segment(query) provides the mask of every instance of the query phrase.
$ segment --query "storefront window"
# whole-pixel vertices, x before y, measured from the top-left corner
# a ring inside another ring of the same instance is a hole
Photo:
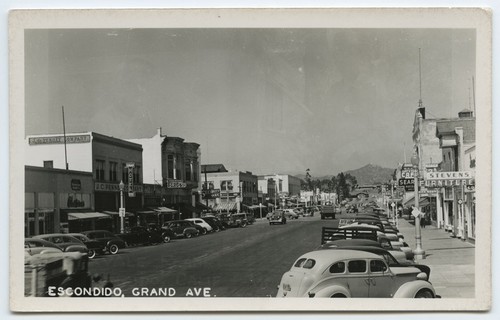
[[[133,179],[134,183],[139,184],[140,182],[140,171],[141,167],[137,165],[136,165],[133,170]]]

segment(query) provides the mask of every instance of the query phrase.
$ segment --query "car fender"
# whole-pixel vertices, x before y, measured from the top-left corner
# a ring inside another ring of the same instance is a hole
[[[315,293],[314,297],[330,297],[334,295],[335,294],[341,294],[349,298],[351,297],[351,294],[349,290],[345,287],[341,285],[336,284],[334,285],[325,287]]]
[[[71,245],[67,247],[66,246],[65,252],[88,252],[88,248],[84,245]]]
[[[408,282],[404,284],[398,289],[394,295],[394,298],[414,298],[417,293],[421,290],[424,289],[428,289],[432,292],[435,297],[437,295],[436,294],[432,284],[427,281],[421,280],[417,280],[409,282]]]

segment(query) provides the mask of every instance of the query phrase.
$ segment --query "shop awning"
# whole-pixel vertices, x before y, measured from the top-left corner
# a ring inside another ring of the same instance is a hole
[[[72,213],[68,213],[68,220],[88,219],[95,219],[110,218],[110,215],[102,213],[96,212],[74,212]]]
[[[423,198],[419,198],[419,207],[424,207],[430,204],[429,199],[428,197],[421,197]],[[403,204],[407,207],[410,207],[415,205],[415,199],[416,198],[412,197]]]
[[[229,211],[236,210],[236,203],[235,203],[229,202],[231,203],[223,203],[216,205],[213,209],[213,210],[218,211]]]
[[[165,207],[156,207],[158,208],[154,208],[154,212],[155,211],[158,213],[175,213],[178,211],[176,210]]]
[[[119,212],[109,211],[103,211],[103,213],[104,213],[111,216],[119,216]],[[134,216],[134,214],[129,212],[125,212],[125,216],[127,217]]]

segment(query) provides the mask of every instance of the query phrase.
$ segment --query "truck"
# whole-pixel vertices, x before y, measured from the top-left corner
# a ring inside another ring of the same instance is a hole
[[[321,244],[324,244],[330,241],[345,239],[364,239],[373,240],[379,242],[377,231],[374,229],[366,229],[362,228],[358,229],[340,228],[327,227],[323,227],[321,237]]]
[[[325,219],[329,217],[330,218],[335,219],[335,206],[333,205],[325,205],[321,207],[321,219]]]

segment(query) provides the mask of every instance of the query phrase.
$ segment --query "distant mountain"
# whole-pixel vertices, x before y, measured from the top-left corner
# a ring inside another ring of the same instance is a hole
[[[358,185],[362,185],[377,184],[384,183],[392,179],[392,174],[394,173],[394,169],[386,168],[381,167],[376,165],[369,164],[365,166],[358,169],[347,171],[343,173],[347,174],[348,173],[357,178]]]
[[[362,167],[354,170],[344,171],[344,175],[348,173],[357,178],[358,185],[364,185],[385,183],[391,179],[394,169],[386,168],[376,165],[369,164]],[[327,175],[319,177],[313,176],[312,179],[317,180],[331,179],[333,175]],[[305,181],[305,174],[297,174],[295,176]]]

